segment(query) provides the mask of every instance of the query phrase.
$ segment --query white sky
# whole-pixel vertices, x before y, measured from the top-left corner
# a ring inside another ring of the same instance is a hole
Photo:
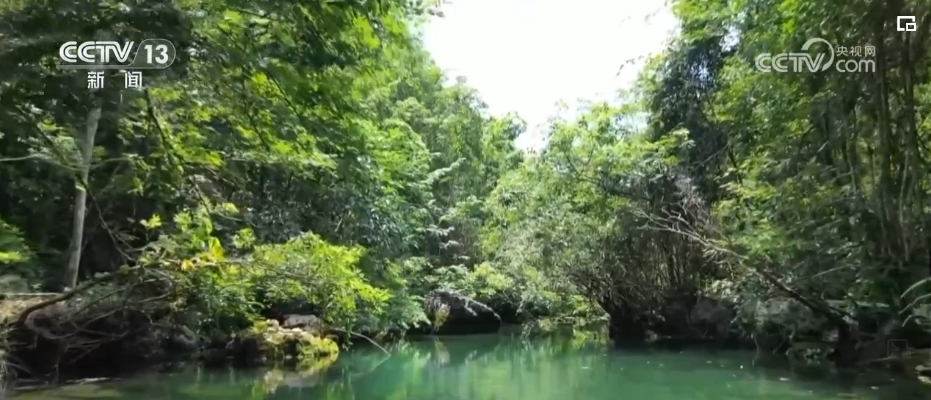
[[[454,0],[442,7],[445,18],[437,18],[427,25],[424,34],[426,46],[438,64],[452,76],[465,76],[470,86],[477,89],[494,114],[499,115],[511,111],[516,112],[529,123],[530,131],[516,141],[521,148],[538,148],[542,142],[539,126],[557,111],[556,102],[564,101],[571,105],[580,99],[609,99],[619,89],[629,86],[642,66],[642,62],[620,68],[626,62],[659,52],[676,26],[676,21],[662,0]]]

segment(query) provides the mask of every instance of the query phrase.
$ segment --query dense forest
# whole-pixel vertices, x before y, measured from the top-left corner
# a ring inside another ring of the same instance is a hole
[[[493,307],[504,319],[582,321],[608,314],[615,342],[641,341],[651,335],[721,339],[733,329],[765,348],[765,333],[800,342],[823,333],[837,363],[847,365],[885,354],[866,354],[869,345],[900,334],[920,348],[928,336],[931,259],[931,4],[921,1],[671,1],[681,29],[664,51],[649,61],[635,87],[612,102],[585,105],[582,115],[551,121],[543,150],[524,153],[513,144],[526,127],[517,115],[494,116],[466,81],[445,75],[424,48],[418,33],[429,18],[443,18],[436,4],[388,0],[217,1],[155,0],[112,1],[0,0],[0,63],[5,74],[0,86],[0,265],[6,292],[47,294],[7,315],[9,326],[86,351],[90,343],[125,340],[129,332],[90,333],[87,321],[116,317],[168,331],[180,327],[201,337],[247,329],[284,304],[301,304],[334,328],[372,335],[438,321],[423,309],[424,296],[437,289],[451,289]],[[178,60],[167,70],[145,71],[142,91],[114,84],[88,91],[85,72],[56,69],[58,49],[66,40],[168,38],[178,50]],[[876,66],[873,72],[761,73],[753,67],[758,53],[794,51],[813,36],[841,45],[874,45]],[[917,15],[917,32],[896,32],[896,15]],[[52,326],[35,323],[31,315],[65,305]],[[678,326],[675,307],[685,306],[689,328]],[[721,332],[693,334],[701,322]],[[708,316],[693,309],[713,302]]]

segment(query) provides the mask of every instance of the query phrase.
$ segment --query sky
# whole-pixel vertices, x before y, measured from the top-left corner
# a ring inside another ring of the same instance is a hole
[[[424,40],[435,61],[451,76],[464,76],[471,87],[476,88],[495,116],[516,111],[528,124],[528,132],[517,140],[518,146],[525,149],[539,148],[543,143],[540,126],[557,112],[556,102],[564,101],[571,106],[581,99],[592,100],[612,99],[617,90],[630,86],[643,64],[634,60],[660,52],[677,25],[663,0],[453,0],[442,7],[444,18],[436,18],[425,27]]]

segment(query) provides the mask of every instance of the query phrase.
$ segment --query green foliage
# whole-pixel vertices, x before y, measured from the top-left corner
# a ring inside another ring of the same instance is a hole
[[[448,319],[450,312],[448,305],[442,303],[434,312],[432,315],[432,324],[434,332],[440,329],[445,323]]]
[[[451,82],[433,62],[412,30],[431,11],[429,6],[398,1],[334,2],[319,0],[245,2],[0,0],[0,67],[9,72],[0,88],[0,268],[43,280],[47,289],[58,290],[67,260],[78,260],[82,279],[134,266],[167,277],[170,284],[156,288],[182,321],[195,321],[203,329],[239,330],[276,302],[296,302],[315,308],[330,324],[372,332],[426,322],[420,296],[436,288],[452,288],[494,305],[514,305],[522,315],[588,319],[604,312],[632,320],[649,319],[670,297],[711,292],[748,304],[782,296],[812,300],[816,312],[836,318],[842,313],[823,299],[885,303],[900,311],[924,306],[929,297],[925,279],[931,226],[929,148],[931,89],[927,36],[914,40],[881,28],[886,15],[927,15],[927,5],[918,1],[821,3],[673,1],[683,30],[662,55],[650,61],[635,89],[613,104],[587,104],[577,117],[554,120],[548,127],[547,147],[538,154],[522,154],[512,143],[526,128],[516,116],[490,117],[478,94],[461,79]],[[173,41],[180,57],[170,69],[148,72],[143,92],[112,86],[88,92],[83,74],[53,67],[54,52],[65,40],[139,40],[157,36]],[[840,45],[872,43],[885,63],[875,74],[765,74],[751,69],[757,53],[795,50],[805,37],[823,37]]]
[[[911,1],[893,4],[850,1],[839,8],[824,5],[774,2],[765,7],[745,2],[712,3],[695,0],[678,0],[671,4],[684,28],[663,54],[650,61],[634,91],[620,98],[617,105],[589,104],[578,117],[552,121],[546,148],[503,175],[485,203],[481,246],[486,258],[524,294],[578,293],[620,319],[655,321],[655,315],[670,298],[710,294],[743,304],[761,304],[787,296],[816,317],[843,326],[844,304],[864,301],[886,304],[899,311],[927,303],[928,229],[931,225],[928,129],[926,118],[931,58],[927,57],[927,42],[918,43],[888,30],[877,30],[884,15],[928,14],[927,4]],[[840,45],[873,44],[880,60],[898,60],[874,73],[761,73],[753,68],[756,54],[795,50],[809,37],[821,37]],[[773,312],[757,307],[751,314],[770,321],[798,312]]]
[[[574,307],[566,294],[581,293],[604,308],[610,306],[606,300],[617,290],[631,289],[643,301],[653,301],[662,291],[663,270],[655,270],[642,259],[644,247],[631,252],[641,239],[645,247],[655,240],[641,231],[646,221],[641,216],[650,211],[650,193],[678,161],[674,151],[690,146],[684,131],[652,142],[623,121],[638,110],[632,105],[616,107],[596,103],[576,121],[556,121],[551,128],[549,145],[542,155],[526,159],[519,168],[505,175],[490,197],[483,246],[522,289],[522,303],[553,305],[561,303],[553,312],[573,312]],[[613,246],[612,251],[602,251],[603,246]]]
[[[22,232],[17,228],[0,219],[0,266],[8,268],[12,264],[16,264],[26,262],[30,257],[30,252],[28,248],[25,244],[22,237]]]
[[[483,261],[478,238],[484,200],[499,178],[521,159],[512,141],[525,127],[516,117],[491,118],[477,94],[462,81],[450,85],[410,28],[433,6],[408,2],[265,1],[256,3],[169,1],[114,2],[45,0],[37,3],[0,2],[0,36],[8,45],[0,49],[0,64],[13,72],[0,85],[0,196],[6,200],[0,207],[0,264],[44,266],[33,271],[52,290],[58,289],[72,236],[73,209],[81,202],[86,208],[79,266],[81,279],[133,265],[170,278],[167,298],[176,318],[204,329],[237,330],[275,303],[301,303],[317,310],[330,324],[373,331],[425,322],[420,297],[429,285],[412,283],[419,279],[443,280],[443,270],[461,265],[467,272]],[[114,40],[169,39],[179,52],[171,69],[146,73],[143,91],[123,89],[108,75],[104,90],[89,92],[82,72],[59,70],[51,63],[57,49],[66,40],[94,40],[101,37]],[[85,149],[93,156],[86,162],[77,156]],[[87,199],[76,196],[75,187],[86,189]],[[48,19],[62,21],[49,29]],[[91,149],[87,132],[96,137]]]
[[[909,1],[894,3],[847,2],[840,7],[792,2],[773,2],[770,8],[744,2],[713,4],[699,1],[679,0],[673,7],[685,29],[645,75],[644,89],[650,101],[652,137],[660,138],[677,128],[686,128],[695,146],[682,154],[683,165],[703,201],[702,210],[691,214],[691,227],[673,226],[701,243],[710,258],[727,264],[726,284],[713,287],[744,304],[762,304],[783,296],[808,301],[810,310],[839,326],[845,308],[837,304],[880,303],[909,315],[905,303],[919,299],[920,293],[905,290],[927,274],[929,249],[925,234],[931,222],[928,206],[928,130],[920,115],[927,110],[928,71],[927,42],[915,42],[887,29],[877,29],[885,15],[928,15],[927,3]],[[811,37],[821,37],[838,46],[875,45],[878,68],[874,73],[761,73],[753,68],[753,59],[762,52],[790,51]],[[760,309],[755,313],[769,319],[772,312]]]
[[[229,257],[214,231],[210,210],[202,206],[192,212],[181,212],[175,215],[173,231],[160,237],[148,245],[138,262],[162,268],[172,274],[174,283],[179,288],[176,308],[197,310],[205,315],[200,320],[201,328],[231,328],[215,325],[223,322],[218,317],[233,317],[249,320],[256,317],[262,306],[261,301],[276,303],[286,301],[297,301],[322,305],[322,318],[341,326],[354,326],[356,315],[363,312],[373,315],[384,314],[384,308],[392,296],[384,289],[372,286],[357,267],[364,251],[361,247],[346,247],[330,244],[313,234],[299,236],[281,244],[249,245],[250,230],[241,230],[232,239],[241,254]],[[142,223],[151,229],[158,218],[154,217]],[[230,204],[215,209],[219,211],[236,211]]]
[[[256,290],[265,293],[267,299],[272,301],[301,300],[311,304],[322,304],[323,318],[337,323],[350,324],[361,308],[370,314],[377,315],[384,312],[383,307],[392,296],[387,291],[370,285],[356,265],[364,253],[361,247],[344,247],[328,244],[312,233],[294,238],[282,245],[266,245],[258,247],[253,255],[250,263],[256,272],[250,279]]]

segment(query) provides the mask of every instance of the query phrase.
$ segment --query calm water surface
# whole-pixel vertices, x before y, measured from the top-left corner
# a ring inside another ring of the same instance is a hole
[[[931,399],[931,388],[903,379],[891,381],[876,374],[862,375],[854,382],[826,372],[818,376],[782,368],[764,367],[754,362],[754,352],[717,352],[623,351],[578,337],[524,340],[517,336],[495,335],[421,340],[402,344],[394,348],[390,357],[376,349],[365,348],[344,352],[335,363],[322,370],[302,372],[278,370],[208,370],[192,368],[170,373],[152,374],[114,381],[67,386],[51,390],[24,392],[11,397],[18,400],[108,399],[124,400],[191,399],[244,400],[282,399],[375,400],[677,400],[720,400],[873,399],[878,400]]]

